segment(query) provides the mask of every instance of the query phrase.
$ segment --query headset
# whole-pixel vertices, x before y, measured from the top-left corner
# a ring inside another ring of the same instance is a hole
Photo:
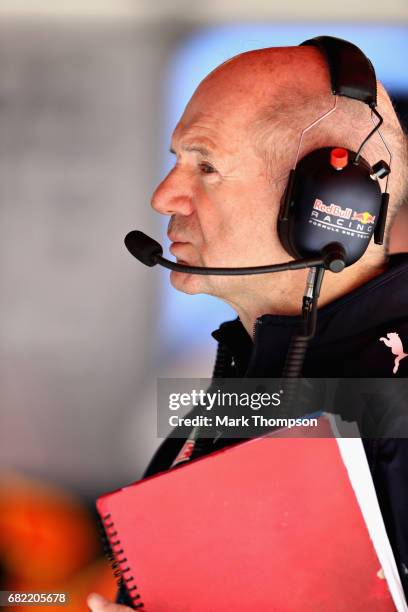
[[[379,130],[383,120],[377,109],[377,91],[376,76],[371,62],[357,46],[344,40],[327,36],[321,36],[304,42],[299,46],[313,46],[321,51],[329,69],[332,94],[336,97],[334,106],[302,131],[295,161],[295,166],[291,171],[281,204],[278,220],[278,234],[285,251],[295,258],[315,256],[322,253],[331,242],[337,242],[345,251],[345,265],[352,265],[364,254],[373,235],[376,244],[383,244],[389,197],[387,192],[388,180],[383,194],[378,180],[390,175],[390,166],[381,159],[373,167],[360,155],[367,141]],[[356,152],[342,147],[325,147],[314,150],[298,161],[304,134],[336,110],[338,96],[345,96],[365,103],[379,120]]]
[[[312,46],[319,49],[326,61],[330,75],[331,91],[335,99],[333,107],[304,128],[300,136],[294,166],[291,170],[281,203],[277,224],[279,239],[286,252],[296,259],[337,252],[335,266],[311,267],[308,278],[302,304],[303,329],[291,339],[283,372],[284,380],[298,378],[301,374],[308,344],[315,334],[317,311],[317,304],[325,267],[337,272],[359,260],[364,254],[373,235],[376,244],[383,244],[389,202],[388,181],[392,156],[380,131],[383,119],[377,109],[377,87],[375,71],[371,62],[359,48],[348,41],[328,36],[320,36],[303,42],[300,46]],[[365,103],[371,110],[371,117],[374,123],[373,114],[378,120],[356,152],[339,146],[318,148],[299,159],[304,134],[316,126],[337,109],[337,96],[343,96]],[[389,165],[381,159],[372,167],[361,155],[363,148],[377,131],[389,155]],[[297,388],[288,386],[288,402],[292,401]],[[386,178],[385,191],[381,191],[379,179]]]

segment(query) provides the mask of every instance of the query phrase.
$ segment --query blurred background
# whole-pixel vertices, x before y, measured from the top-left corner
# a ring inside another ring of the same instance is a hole
[[[218,64],[237,53],[254,48],[291,45],[320,34],[340,36],[357,43],[372,60],[378,75],[390,92],[403,122],[408,123],[408,5],[406,0],[370,1],[370,10],[352,0],[335,3],[295,0],[210,0],[196,5],[183,0],[0,0],[0,141],[1,279],[0,536],[0,571],[3,589],[70,591],[72,597],[71,610],[85,610],[84,597],[92,589],[111,596],[115,589],[109,568],[101,557],[95,525],[94,497],[139,478],[159,442],[156,433],[156,377],[210,377],[216,348],[210,332],[235,313],[212,297],[180,295],[169,286],[168,272],[140,266],[124,249],[123,237],[130,229],[139,228],[168,245],[165,233],[167,223],[149,208],[150,195],[171,165],[168,152],[171,132],[198,82]],[[408,251],[408,202],[395,227],[391,245],[392,251]]]

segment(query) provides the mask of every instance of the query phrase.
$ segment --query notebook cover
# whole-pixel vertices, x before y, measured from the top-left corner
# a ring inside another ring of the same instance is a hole
[[[100,498],[97,506],[131,594],[136,604],[143,602],[145,612],[223,612],[227,611],[290,612],[390,611],[395,609],[385,580],[378,577],[380,565],[334,438],[280,438],[272,436],[249,441],[220,451],[175,469],[141,481]]]

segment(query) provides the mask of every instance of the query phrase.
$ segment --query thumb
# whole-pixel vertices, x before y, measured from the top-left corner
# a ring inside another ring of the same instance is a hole
[[[113,603],[109,601],[102,596],[96,593],[91,593],[87,599],[87,603],[91,612],[133,612],[131,608],[118,604]]]

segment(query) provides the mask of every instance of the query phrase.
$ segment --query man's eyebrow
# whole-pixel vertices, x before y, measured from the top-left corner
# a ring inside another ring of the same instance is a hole
[[[209,157],[213,155],[213,152],[208,148],[200,144],[196,143],[192,143],[190,144],[186,144],[181,146],[181,150],[188,152],[197,152],[204,157]],[[170,153],[175,154],[176,154],[175,150],[171,147],[170,149]]]

